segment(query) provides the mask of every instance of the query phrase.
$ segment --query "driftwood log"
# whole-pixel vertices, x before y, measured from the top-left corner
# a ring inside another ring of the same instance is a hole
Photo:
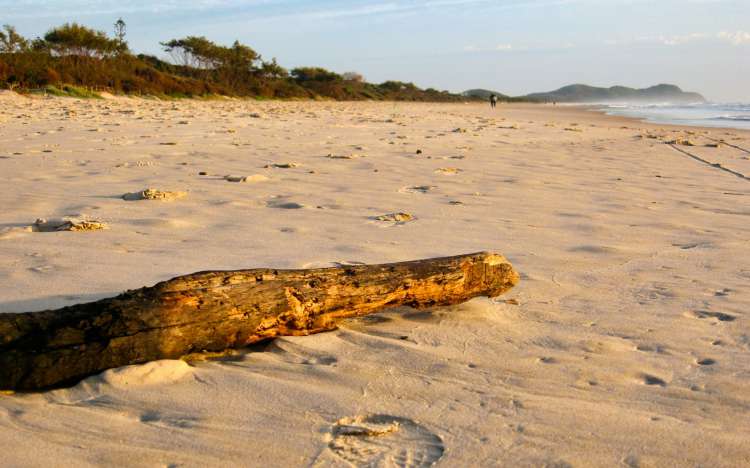
[[[33,390],[72,383],[84,377],[109,368],[161,359],[177,358],[194,352],[223,350],[247,345],[282,335],[304,335],[334,329],[337,319],[368,314],[388,307],[407,306],[418,308],[456,304],[478,296],[495,297],[512,288],[520,277],[502,255],[487,253],[388,264],[302,270],[281,270],[265,269],[201,272],[179,277],[145,288],[126,292],[116,297],[49,311],[0,314],[0,389]]]

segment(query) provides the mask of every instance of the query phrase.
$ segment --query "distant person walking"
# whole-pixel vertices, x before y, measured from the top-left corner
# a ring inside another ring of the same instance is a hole
[[[491,94],[489,98],[491,106],[491,108],[495,108],[498,100],[498,98],[495,94]]]

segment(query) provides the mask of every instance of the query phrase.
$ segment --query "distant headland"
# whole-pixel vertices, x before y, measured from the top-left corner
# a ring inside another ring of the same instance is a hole
[[[495,91],[480,89],[474,89],[466,91],[462,94],[467,97],[486,99],[492,94],[497,95],[501,100],[510,101],[550,102],[571,103],[616,103],[620,102],[635,103],[701,103],[707,101],[701,94],[693,92],[686,92],[677,86],[670,84],[661,84],[642,89],[638,89],[622,86],[615,86],[607,88],[597,87],[581,84],[573,84],[553,91],[534,93],[516,97],[511,97]]]

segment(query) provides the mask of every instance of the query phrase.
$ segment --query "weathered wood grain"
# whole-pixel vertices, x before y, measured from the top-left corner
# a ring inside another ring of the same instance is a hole
[[[503,256],[489,253],[476,254],[389,264],[303,270],[281,270],[265,269],[201,272],[179,277],[145,288],[126,292],[116,297],[50,311],[0,314],[0,389],[33,390],[74,382],[83,377],[109,368],[167,358],[178,358],[190,353],[240,347],[282,335],[304,335],[334,329],[337,319],[368,314],[388,307],[407,306],[418,308],[456,304],[478,296],[495,297],[513,287],[519,276]]]

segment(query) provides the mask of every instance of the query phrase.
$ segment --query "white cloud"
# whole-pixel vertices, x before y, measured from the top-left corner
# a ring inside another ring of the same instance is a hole
[[[555,43],[554,44],[546,43],[539,43],[528,45],[515,45],[508,43],[500,43],[493,46],[482,46],[470,45],[464,46],[463,51],[466,52],[511,52],[534,51],[549,51],[573,49],[577,46],[573,42]]]
[[[750,32],[740,31],[732,32],[722,31],[717,34],[717,38],[728,42],[734,45],[750,44]]]
[[[659,40],[665,45],[674,46],[702,40],[710,37],[710,35],[705,33],[691,33],[684,35],[679,35],[667,37],[660,37]]]
[[[305,2],[297,0],[93,0],[0,0],[0,11],[4,19],[11,20],[44,17],[67,17],[73,12],[78,16],[87,16],[148,13],[224,12],[235,15],[252,8],[254,17],[267,19],[286,18],[334,19],[348,17],[394,14],[409,12],[419,13],[428,10],[450,9],[454,10],[476,7],[507,10],[531,8],[535,9],[588,3],[593,0],[505,0],[501,2],[494,0],[412,0],[408,1],[390,0],[320,0]],[[605,0],[615,4],[645,0]]]
[[[629,39],[614,39],[606,40],[604,44],[612,46],[640,44],[658,44],[668,46],[679,46],[695,42],[714,43],[728,43],[735,46],[750,44],[750,33],[743,31],[729,32],[724,31],[716,33],[712,33],[698,32],[680,35],[665,36],[661,35],[642,36]]]
[[[307,6],[296,0],[131,0],[124,2],[120,0],[0,0],[0,10],[5,18],[13,20],[22,18],[68,16],[72,12],[82,16],[147,13],[227,11],[233,13],[251,8],[261,17],[302,17],[314,19],[332,19],[356,16],[364,16],[412,11],[428,8],[439,8],[448,7],[461,8],[476,4],[491,4],[493,0],[420,0],[413,2],[401,2],[394,0],[362,0],[348,3],[335,0],[323,0],[312,2]],[[536,0],[521,0],[517,6],[526,6],[528,1],[532,6]]]
[[[140,0],[133,0],[125,2],[117,0],[0,0],[0,7],[5,17],[11,20],[38,17],[65,17],[73,15],[78,16],[112,15],[123,14],[150,13],[162,13],[176,11],[205,11],[218,8],[227,8],[239,6],[254,6],[263,4],[263,1],[217,0],[199,0],[184,2],[177,0],[158,0],[154,1]]]
[[[494,52],[492,51],[501,52],[509,52],[515,50],[526,50],[528,47],[514,47],[512,44],[503,43],[493,46],[485,47],[481,47],[474,45],[467,45],[462,49],[466,52]]]

